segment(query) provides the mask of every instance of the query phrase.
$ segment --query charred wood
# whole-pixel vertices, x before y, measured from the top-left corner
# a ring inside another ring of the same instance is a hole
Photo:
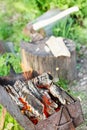
[[[52,84],[53,77],[48,73],[44,73],[40,75],[35,78],[32,79],[32,81],[37,87],[42,88],[48,88],[46,87],[50,86],[51,82]]]
[[[59,101],[63,104],[70,103],[74,102],[74,98],[73,98],[66,92],[60,87],[54,83],[49,87],[50,94],[51,93],[54,97],[58,98]]]
[[[44,108],[42,103],[33,95],[32,94],[30,90],[29,91],[28,87],[26,83],[19,80],[17,81],[16,82],[13,87],[12,90],[13,92],[13,89],[15,94],[15,90],[18,95],[18,98],[20,102],[20,104],[21,102],[23,106],[22,109],[23,110],[25,111],[28,110],[30,104],[30,111],[33,115],[33,116],[37,117],[41,120],[44,119],[43,110]]]
[[[26,116],[22,115],[17,105],[11,98],[3,87],[4,86],[0,86],[0,104],[2,104],[7,110],[19,123],[22,127],[24,127],[25,130],[35,130],[35,126],[33,124]]]

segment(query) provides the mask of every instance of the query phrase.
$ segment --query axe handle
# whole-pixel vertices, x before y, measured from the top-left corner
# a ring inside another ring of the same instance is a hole
[[[39,29],[44,27],[62,18],[70,14],[71,13],[72,13],[79,10],[80,9],[76,6],[75,6],[73,7],[72,7],[68,9],[66,9],[66,10],[61,12],[55,16],[52,17],[45,20],[42,20],[33,24],[33,29],[35,30],[39,30]]]

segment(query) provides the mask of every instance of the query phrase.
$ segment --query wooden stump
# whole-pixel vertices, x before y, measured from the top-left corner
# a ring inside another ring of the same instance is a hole
[[[76,56],[75,45],[73,41],[64,39],[64,41],[67,47],[68,47],[71,54],[71,55],[70,59],[69,57],[62,56],[55,58],[57,57],[54,57],[50,51],[48,53],[45,49],[45,41],[49,38],[46,38],[42,40],[35,43],[29,43],[21,42],[21,48],[22,58],[22,62],[23,64],[27,64],[28,68],[27,66],[28,69],[31,68],[34,70],[35,70],[40,73],[46,72],[50,72],[53,76],[56,79],[61,78],[66,79],[70,81],[74,80],[76,76]],[[59,67],[59,71],[58,69]]]

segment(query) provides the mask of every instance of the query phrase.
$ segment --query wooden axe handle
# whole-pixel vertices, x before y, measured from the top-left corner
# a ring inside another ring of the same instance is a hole
[[[72,13],[79,10],[80,9],[76,6],[72,7],[61,12],[55,16],[52,17],[45,20],[42,20],[33,24],[33,29],[35,30],[39,30],[39,29],[44,27],[62,18],[70,14],[71,13]]]

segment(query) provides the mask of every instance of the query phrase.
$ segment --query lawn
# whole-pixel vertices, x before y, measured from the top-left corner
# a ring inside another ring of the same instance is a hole
[[[56,36],[62,36],[66,38],[69,38],[75,41],[76,41],[77,52],[79,53],[80,48],[83,44],[87,45],[87,38],[85,34],[87,33],[87,0],[50,0],[26,0],[0,0],[0,40],[2,40],[6,43],[7,42],[12,42],[14,46],[14,49],[15,53],[8,53],[1,55],[0,56],[0,76],[8,75],[10,71],[10,66],[6,64],[8,61],[12,65],[16,73],[18,73],[22,71],[21,68],[20,63],[21,65],[20,48],[20,42],[22,39],[26,40],[26,36],[23,33],[23,29],[26,25],[29,22],[33,20],[41,15],[48,10],[55,7],[61,9],[65,9],[72,6],[77,5],[78,5],[79,9],[80,9],[79,12],[72,14],[68,19],[60,21],[53,29],[53,34]],[[17,130],[22,130],[22,129],[18,124],[9,114],[10,113],[6,113],[4,126],[3,130]],[[2,107],[0,104],[0,117],[2,113]],[[9,129],[9,124],[12,127]]]

